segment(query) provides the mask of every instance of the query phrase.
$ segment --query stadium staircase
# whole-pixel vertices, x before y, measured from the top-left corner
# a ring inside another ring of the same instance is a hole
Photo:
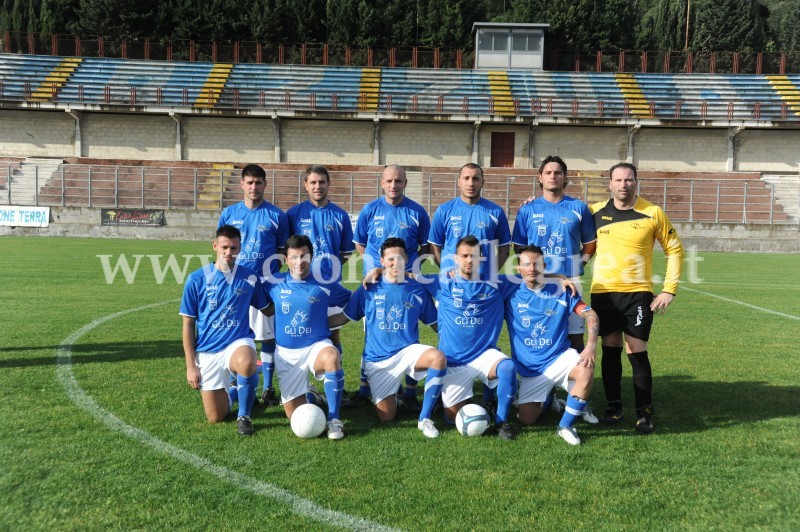
[[[213,108],[218,101],[228,79],[233,68],[233,64],[228,64],[218,63],[213,66],[206,81],[203,86],[195,102],[195,107],[204,108]]]
[[[800,175],[794,174],[792,175],[766,175],[762,176],[762,180],[774,188],[774,199],[781,207],[788,217],[796,222],[800,223]]]

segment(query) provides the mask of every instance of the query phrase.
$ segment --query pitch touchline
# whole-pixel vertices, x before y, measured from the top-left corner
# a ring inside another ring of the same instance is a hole
[[[800,321],[800,317],[757,306],[737,300],[711,293],[686,287],[685,285],[681,285],[681,289],[719,299],[728,302],[737,304],[756,310],[786,318]]]
[[[57,375],[69,398],[77,406],[88,413],[113,430],[131,438],[153,449],[210,474],[241,488],[288,505],[294,513],[323,523],[327,525],[356,530],[395,530],[369,520],[328,509],[272,484],[257,480],[212,462],[206,459],[163,441],[146,431],[130,425],[102,407],[80,387],[72,371],[71,358],[73,345],[84,335],[105,322],[125,315],[179,301],[174,300],[143,306],[118,312],[96,319],[73,333],[62,342],[57,351],[58,362]]]

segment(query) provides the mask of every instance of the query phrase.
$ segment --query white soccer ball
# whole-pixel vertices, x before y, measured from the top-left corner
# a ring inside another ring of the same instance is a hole
[[[326,417],[324,412],[317,406],[313,404],[303,404],[294,410],[290,422],[292,430],[296,436],[306,439],[319,437],[325,429],[326,425]]]
[[[458,411],[455,421],[458,431],[464,436],[470,437],[482,435],[488,429],[491,424],[490,414],[482,406],[475,404],[467,404]]]

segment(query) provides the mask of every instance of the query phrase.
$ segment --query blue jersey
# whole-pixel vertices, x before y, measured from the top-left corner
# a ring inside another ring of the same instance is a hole
[[[323,284],[309,276],[302,280],[295,280],[288,274],[278,274],[267,284],[268,294],[275,305],[275,332],[277,345],[285,348],[296,349],[311,346],[316,342],[328,338],[331,334],[328,324],[328,308],[345,306],[352,293],[338,283]]]
[[[435,304],[424,287],[414,280],[407,280],[402,283],[391,283],[382,278],[377,283],[368,285],[366,289],[362,286],[356,290],[344,310],[345,316],[354,321],[366,317],[366,344],[363,357],[365,361],[373,362],[388,359],[404,348],[419,342],[419,321],[429,326],[437,321]]]
[[[514,244],[522,246],[535,245],[541,248],[544,253],[546,272],[560,274],[572,277],[582,275],[581,252],[582,246],[597,240],[594,219],[587,205],[581,201],[565,195],[560,202],[552,203],[540,197],[522,207],[517,214],[512,239]]]
[[[481,254],[483,259],[480,266],[481,279],[487,279],[491,271],[489,262],[494,260],[494,250],[488,242],[494,241],[496,246],[510,245],[511,237],[508,221],[506,215],[500,206],[482,197],[476,205],[469,205],[460,198],[456,198],[438,207],[434,215],[429,238],[429,242],[441,248],[440,270],[445,271],[455,269],[455,262],[456,244],[463,236],[474,235],[481,243]]]
[[[579,304],[586,309],[580,298],[564,291],[559,284],[549,283],[540,289],[532,290],[522,283],[505,304],[505,317],[508,327],[512,351],[512,355],[520,375],[527,377],[539,376],[553,362],[570,347],[568,335],[568,317]]]
[[[430,223],[429,216],[421,205],[405,197],[399,205],[395,206],[388,203],[385,197],[381,197],[364,206],[358,217],[354,237],[354,242],[365,247],[364,262],[364,274],[376,267],[380,267],[380,247],[388,237],[397,237],[403,239],[406,245],[408,260],[406,268],[410,272],[419,255],[418,251],[419,247],[427,245]]]
[[[330,202],[323,207],[317,207],[307,200],[290,208],[287,213],[291,234],[308,236],[313,245],[312,274],[319,280],[326,282],[339,282],[342,278],[342,258],[354,252],[353,234],[349,216],[344,210]]]
[[[498,282],[482,281],[470,281],[458,275],[451,277],[444,275],[423,277],[425,281],[432,281],[425,285],[438,301],[438,319],[439,349],[446,354],[448,366],[460,366],[468,363],[489,349],[497,349],[497,341],[503,324],[503,301],[513,293],[517,285],[503,275]]]
[[[231,225],[239,229],[242,234],[241,247],[237,262],[254,270],[260,275],[266,277],[270,273],[277,273],[282,265],[280,261],[271,258],[276,256],[278,248],[283,248],[289,235],[289,228],[288,219],[285,213],[265,200],[261,205],[254,209],[250,209],[242,202],[230,206],[222,211],[218,226]],[[271,259],[269,272],[264,271],[264,262]]]
[[[196,318],[196,344],[195,348],[197,352],[215,353],[222,351],[235,341],[242,338],[254,338],[254,334],[249,325],[249,314],[251,305],[259,310],[268,306],[269,300],[264,288],[254,271],[244,266],[236,266],[233,272],[224,273],[217,269],[212,263],[190,274],[186,281],[180,308],[180,315]]]

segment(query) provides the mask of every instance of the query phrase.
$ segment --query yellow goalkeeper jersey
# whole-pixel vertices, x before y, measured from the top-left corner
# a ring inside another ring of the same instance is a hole
[[[614,205],[613,199],[596,203],[590,208],[595,220],[597,232],[597,247],[593,268],[592,293],[653,291],[652,272],[652,257],[655,240],[659,241],[667,259],[667,265],[663,291],[676,295],[684,255],[683,247],[675,229],[662,209],[646,200],[638,197],[633,209],[619,210]]]

